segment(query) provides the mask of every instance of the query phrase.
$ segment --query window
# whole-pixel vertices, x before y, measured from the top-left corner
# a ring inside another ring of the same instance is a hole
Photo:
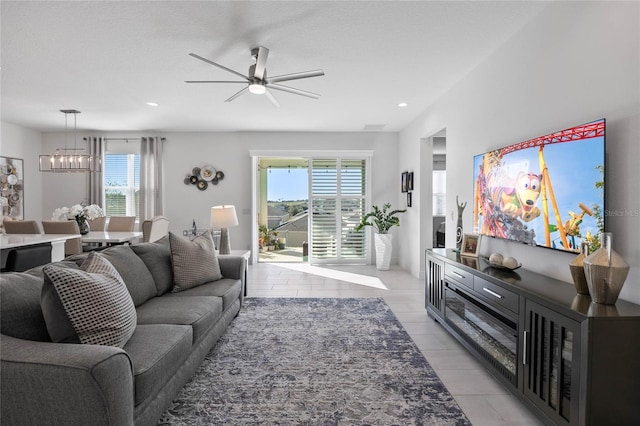
[[[139,220],[140,171],[140,153],[108,153],[105,155],[104,170],[105,212],[107,216],[135,216]]]

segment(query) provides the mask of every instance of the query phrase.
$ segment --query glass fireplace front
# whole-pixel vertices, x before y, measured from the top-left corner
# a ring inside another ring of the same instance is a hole
[[[508,318],[490,306],[466,292],[447,282],[445,290],[445,320],[458,331],[460,335],[500,373],[516,385],[517,335],[516,322]]]

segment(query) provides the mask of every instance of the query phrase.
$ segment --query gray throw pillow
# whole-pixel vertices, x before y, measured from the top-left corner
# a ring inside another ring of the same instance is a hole
[[[123,347],[132,335],[136,326],[137,316],[132,299],[120,275],[111,263],[97,252],[92,252],[79,269],[61,268],[54,263],[43,267],[44,279],[41,296],[41,308],[50,337],[54,342],[91,344]]]
[[[176,235],[170,232],[169,235],[174,281],[173,293],[181,291],[198,286],[205,283],[218,280],[222,278],[220,267],[217,256],[215,252],[214,244],[210,230],[196,237],[191,241],[185,238]]]

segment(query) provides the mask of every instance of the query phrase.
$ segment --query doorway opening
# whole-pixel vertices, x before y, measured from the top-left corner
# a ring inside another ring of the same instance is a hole
[[[445,247],[446,225],[446,134],[444,130],[432,137],[433,143],[433,164],[432,168],[433,178],[432,193],[433,243],[433,247],[441,248]]]
[[[308,260],[309,223],[308,212],[309,199],[308,168],[308,160],[304,158],[260,157],[258,161],[259,179],[258,221],[258,262],[303,262]]]

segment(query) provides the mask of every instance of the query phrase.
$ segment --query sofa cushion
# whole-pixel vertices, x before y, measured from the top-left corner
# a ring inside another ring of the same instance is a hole
[[[129,340],[136,326],[136,312],[130,295],[121,277],[112,264],[98,253],[91,253],[81,266],[81,270],[58,267],[55,263],[45,266],[43,270],[45,277],[42,289],[41,302],[42,311],[51,339],[55,342],[106,345],[121,347]]]
[[[186,297],[174,298],[165,296],[153,298],[137,308],[138,324],[165,324],[188,325],[193,328],[193,343],[198,342],[203,335],[216,323],[221,316],[223,311],[223,302],[221,297]]]
[[[222,298],[223,304],[222,309],[225,310],[239,298],[242,286],[240,280],[225,278],[222,279],[217,281],[204,284],[197,287],[176,293],[167,294],[165,297],[170,297],[195,296],[199,297],[206,296],[216,296]]]
[[[135,244],[130,248],[140,257],[147,267],[153,277],[157,290],[156,295],[159,296],[168,292],[173,288],[173,274],[171,262],[171,253],[169,243],[169,237],[166,236],[156,242]]]
[[[192,340],[192,330],[191,326],[181,325],[158,324],[154,325],[138,325],[133,335],[123,348],[129,355],[132,361],[134,378],[134,402],[135,406],[156,395],[174,375],[188,357],[190,353]]]
[[[22,339],[46,342],[51,342],[40,306],[40,296],[42,289],[42,278],[26,273],[1,273],[0,278],[0,330],[2,334]]]
[[[108,261],[112,263],[121,276],[124,281],[136,307],[140,305],[151,298],[156,296],[157,291],[153,276],[143,261],[135,253],[130,246],[122,245],[111,247],[100,252]]]
[[[174,281],[173,293],[198,286],[207,282],[218,280],[222,278],[213,240],[209,230],[204,233],[196,237],[191,241],[171,233],[169,235],[172,262]]]

